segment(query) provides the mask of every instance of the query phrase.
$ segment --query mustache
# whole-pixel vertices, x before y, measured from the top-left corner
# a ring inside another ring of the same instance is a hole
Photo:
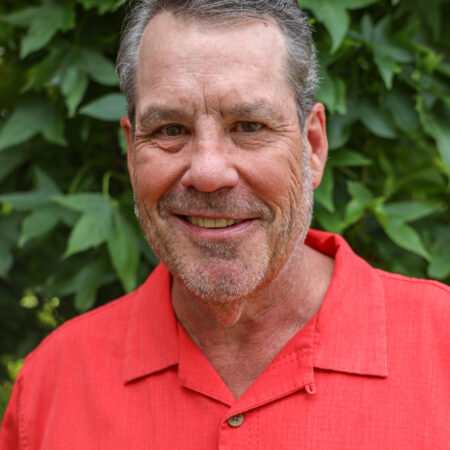
[[[274,213],[266,203],[254,196],[244,196],[240,195],[230,188],[222,188],[212,192],[203,192],[191,187],[182,192],[166,192],[160,199],[158,203],[158,208],[160,212],[166,210],[179,215],[192,215],[192,213],[212,213],[229,217],[258,218],[269,221],[273,219]]]

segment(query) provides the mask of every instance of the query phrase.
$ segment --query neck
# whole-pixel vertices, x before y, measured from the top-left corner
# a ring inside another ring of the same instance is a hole
[[[283,347],[318,311],[332,276],[333,264],[331,259],[308,247],[304,247],[303,251],[296,254],[287,269],[283,269],[277,278],[250,296],[228,303],[216,303],[206,302],[192,295],[178,280],[174,280],[172,291],[173,306],[178,320],[189,335],[209,360],[233,394],[237,398],[245,391],[270,363]]]

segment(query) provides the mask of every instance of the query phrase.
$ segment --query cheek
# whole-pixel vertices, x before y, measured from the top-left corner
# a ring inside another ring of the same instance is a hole
[[[136,152],[134,167],[134,183],[136,195],[149,206],[155,205],[161,196],[176,183],[182,176],[184,164],[178,154],[174,154],[151,148],[136,148]]]
[[[292,151],[285,149],[283,151],[271,153],[270,155],[260,155],[248,164],[244,174],[245,181],[255,190],[257,195],[271,207],[275,211],[284,215],[289,214],[290,210],[297,201],[297,197],[301,190],[301,155],[299,150]]]

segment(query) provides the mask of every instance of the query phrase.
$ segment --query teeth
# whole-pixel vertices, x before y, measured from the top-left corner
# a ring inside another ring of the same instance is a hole
[[[217,219],[199,217],[191,216],[186,216],[187,221],[194,225],[206,228],[223,228],[227,227],[232,226],[243,221],[241,220],[237,220],[221,218]]]
[[[223,228],[227,226],[227,219],[216,219],[214,220],[215,224],[215,227],[218,228]]]

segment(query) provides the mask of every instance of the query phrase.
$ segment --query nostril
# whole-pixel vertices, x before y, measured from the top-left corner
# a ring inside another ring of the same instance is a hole
[[[231,188],[236,186],[239,181],[239,176],[236,170],[233,166],[225,164],[210,164],[208,165],[196,164],[192,162],[190,167],[184,174],[181,180],[183,186],[186,188],[192,187],[201,192],[213,192],[226,187]]]

